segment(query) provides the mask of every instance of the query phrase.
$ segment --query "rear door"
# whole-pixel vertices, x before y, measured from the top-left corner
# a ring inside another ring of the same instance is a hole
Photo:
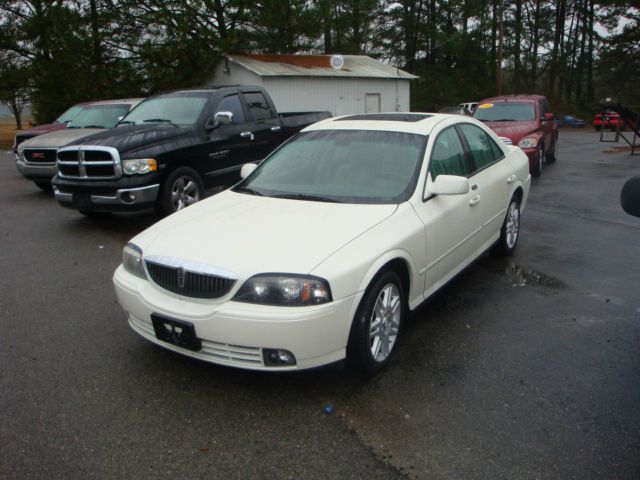
[[[281,123],[274,108],[261,91],[243,92],[243,94],[249,115],[252,121],[248,130],[242,134],[251,139],[253,151],[252,154],[255,160],[262,160],[273,150],[279,145],[281,127]]]
[[[474,124],[461,124],[459,128],[473,161],[473,171],[470,177],[471,189],[475,191],[476,208],[478,213],[480,231],[478,235],[478,245],[482,250],[497,239],[505,216],[512,189],[512,183],[516,181],[516,176],[511,164],[507,161],[503,150],[491,137],[487,132]]]

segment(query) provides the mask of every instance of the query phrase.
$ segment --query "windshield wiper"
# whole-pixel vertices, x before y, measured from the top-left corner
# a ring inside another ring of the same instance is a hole
[[[512,122],[517,120],[511,119],[497,119],[495,120],[491,120],[489,121],[500,122]]]
[[[88,125],[80,127],[83,128],[98,128],[100,129],[105,128],[104,126],[100,125]]]
[[[145,123],[167,123],[175,127],[178,127],[178,125],[174,124],[171,120],[167,119],[159,118],[155,118],[151,119],[147,119],[142,121]]]
[[[323,202],[336,203],[343,203],[339,201],[331,198],[321,196],[304,194],[297,193],[299,194],[282,194],[272,196],[275,198],[291,199],[298,200],[303,200]]]
[[[243,186],[239,186],[234,189],[235,192],[242,192],[258,196],[264,196],[263,194],[249,187]]]
[[[131,124],[135,125],[136,123],[135,121],[125,120],[118,122],[118,125],[124,125]]]

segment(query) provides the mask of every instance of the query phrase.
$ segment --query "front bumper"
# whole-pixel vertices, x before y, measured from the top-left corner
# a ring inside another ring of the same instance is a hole
[[[25,162],[19,159],[16,159],[16,167],[19,173],[29,180],[40,181],[50,181],[57,173],[55,164],[47,164],[39,165]]]
[[[126,211],[147,209],[154,205],[159,192],[160,184],[157,175],[146,177],[124,177],[117,181],[109,182],[82,181],[62,179],[57,176],[52,181],[54,196],[61,206],[76,209],[90,211]]]
[[[113,278],[116,293],[121,306],[125,310],[130,327],[142,337],[163,347],[188,356],[216,364],[254,370],[286,371],[312,368],[336,362],[345,357],[352,312],[356,296],[313,307],[278,307],[258,305],[229,301],[218,303],[190,300],[164,292],[149,281],[130,275],[121,265],[116,271]],[[187,350],[156,338],[151,319],[151,313],[194,324],[196,335],[202,342],[202,349],[198,351]],[[293,353],[297,363],[292,366],[269,366],[264,364],[263,349],[284,349]]]
[[[529,163],[530,171],[537,166],[538,162],[538,150],[537,146],[532,148],[528,148],[522,149],[523,151],[526,155],[528,159]]]

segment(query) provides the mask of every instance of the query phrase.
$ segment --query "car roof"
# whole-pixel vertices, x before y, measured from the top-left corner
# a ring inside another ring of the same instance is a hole
[[[303,131],[328,130],[366,130],[393,131],[423,135],[429,135],[432,130],[437,124],[446,119],[468,120],[470,118],[456,114],[429,113],[411,112],[391,112],[389,113],[377,113],[350,115],[332,118],[318,122],[304,129]]]
[[[110,105],[125,104],[134,105],[141,102],[145,98],[126,98],[124,99],[118,99],[106,100],[87,102],[83,105],[86,106]]]
[[[494,103],[515,101],[520,102],[533,102],[545,99],[545,97],[541,95],[529,94],[515,94],[513,95],[506,95],[487,98],[482,100],[480,103]]]

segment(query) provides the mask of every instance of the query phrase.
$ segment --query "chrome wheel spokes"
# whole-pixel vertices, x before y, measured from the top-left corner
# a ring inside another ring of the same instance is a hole
[[[190,177],[184,176],[176,179],[173,185],[171,195],[171,199],[174,211],[178,211],[198,201],[200,196],[196,182]]]
[[[506,228],[506,242],[509,249],[514,248],[518,237],[519,229],[519,220],[520,214],[519,209],[517,204],[514,200],[510,205],[507,215]]]
[[[373,359],[378,362],[383,362],[390,354],[393,348],[398,334],[402,310],[400,294],[399,290],[395,284],[389,283],[382,288],[379,293],[371,315],[369,333],[370,349]]]

